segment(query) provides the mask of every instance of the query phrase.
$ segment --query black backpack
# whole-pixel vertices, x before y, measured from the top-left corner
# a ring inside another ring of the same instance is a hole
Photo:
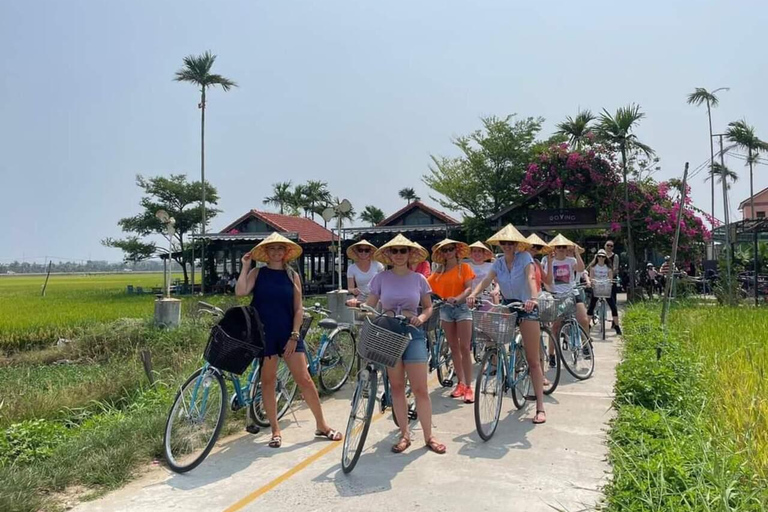
[[[252,306],[236,306],[228,309],[218,323],[212,327],[204,355],[205,360],[211,365],[221,370],[237,374],[243,373],[254,359],[261,356],[264,350],[264,336],[263,327],[257,311]]]

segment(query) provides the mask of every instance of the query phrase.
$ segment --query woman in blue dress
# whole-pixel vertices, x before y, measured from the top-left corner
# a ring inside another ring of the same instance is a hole
[[[303,317],[302,289],[299,275],[287,264],[300,256],[302,252],[301,246],[274,232],[241,258],[242,266],[236,287],[236,296],[253,295],[251,304],[258,312],[264,329],[265,347],[261,372],[262,399],[264,408],[271,426],[272,434],[269,446],[278,449],[282,443],[281,431],[277,420],[277,409],[275,392],[278,362],[278,357],[282,357],[289,369],[316,421],[315,436],[338,442],[343,436],[327,424],[323,415],[318,393],[307,367],[304,344],[299,335]],[[263,262],[266,266],[251,269],[252,260]]]

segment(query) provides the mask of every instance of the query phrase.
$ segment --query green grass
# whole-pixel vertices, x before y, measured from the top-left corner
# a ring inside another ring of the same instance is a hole
[[[639,305],[630,308],[624,320],[625,345],[624,358],[617,370],[615,407],[618,413],[612,424],[609,441],[613,478],[605,490],[606,498],[605,508],[610,511],[763,511],[768,503],[768,482],[759,472],[761,462],[756,456],[761,436],[753,436],[748,440],[755,445],[748,450],[745,432],[739,430],[740,420],[758,429],[759,412],[747,413],[745,419],[731,420],[724,409],[744,407],[745,403],[760,404],[765,398],[764,389],[752,385],[754,366],[734,362],[738,350],[735,332],[750,333],[764,349],[767,330],[751,331],[762,324],[762,312],[751,310],[729,310],[713,306],[702,308],[685,307],[674,310],[668,335],[662,335],[659,324],[659,307]],[[729,405],[732,392],[724,392],[728,386],[742,387],[742,403]],[[725,319],[745,324],[735,330]],[[656,359],[660,347],[661,357]]]

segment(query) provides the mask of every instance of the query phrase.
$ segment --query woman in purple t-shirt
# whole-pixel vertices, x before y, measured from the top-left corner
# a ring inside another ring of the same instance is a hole
[[[370,283],[370,292],[366,300],[366,305],[374,307],[380,302],[385,315],[403,315],[409,319],[408,331],[412,337],[399,363],[393,368],[387,369],[391,388],[394,412],[401,430],[400,440],[391,448],[394,453],[401,453],[409,447],[411,442],[407,416],[407,402],[405,392],[406,373],[416,400],[416,407],[427,448],[439,454],[444,454],[447,448],[432,435],[432,412],[427,383],[428,370],[427,363],[429,356],[424,332],[420,327],[428,320],[432,313],[429,284],[424,276],[411,270],[409,266],[425,261],[428,255],[425,249],[411,241],[399,233],[395,238],[377,250],[374,256],[375,260],[392,268],[374,276]],[[417,312],[421,305],[421,313]]]

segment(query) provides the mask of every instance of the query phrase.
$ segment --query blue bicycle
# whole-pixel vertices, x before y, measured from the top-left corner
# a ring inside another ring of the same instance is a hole
[[[423,326],[427,340],[430,357],[428,364],[429,372],[437,371],[438,380],[443,387],[452,387],[455,370],[449,346],[441,326],[439,310],[443,307],[454,307],[453,305],[445,302],[433,295],[433,311],[431,316]]]
[[[262,395],[260,379],[260,359],[254,358],[244,382],[235,374],[218,369],[207,362],[197,370],[180,386],[170,410],[164,433],[164,451],[169,467],[177,473],[184,473],[197,467],[208,455],[214,446],[224,424],[228,400],[225,379],[231,381],[234,392],[229,401],[230,410],[235,411],[248,406],[248,419],[262,426],[269,426],[262,404]],[[286,364],[280,359],[277,372],[276,395],[278,418],[282,417],[289,409],[298,388]],[[200,310],[219,318],[225,313],[219,308],[200,301]],[[248,431],[254,433],[259,431],[248,424]]]
[[[304,339],[310,374],[318,377],[318,382],[321,389],[326,392],[335,392],[345,384],[350,374],[355,357],[356,339],[352,325],[345,323],[338,323],[335,319],[329,318],[330,311],[321,307],[319,303],[315,303],[312,308],[305,308],[305,312],[323,317],[317,324],[323,331],[321,335],[319,347],[315,353],[307,335],[309,331],[314,317],[310,315],[305,315],[302,327],[302,339]]]
[[[474,309],[473,314],[474,328],[492,342],[487,345],[476,381],[474,414],[477,432],[484,441],[491,439],[498,425],[504,394],[510,390],[516,409],[522,409],[527,399],[533,399],[533,388],[529,372],[529,367],[525,354],[522,338],[515,336],[519,322],[517,311],[523,311],[523,303],[515,302],[505,305],[493,305],[492,309],[485,311]]]

